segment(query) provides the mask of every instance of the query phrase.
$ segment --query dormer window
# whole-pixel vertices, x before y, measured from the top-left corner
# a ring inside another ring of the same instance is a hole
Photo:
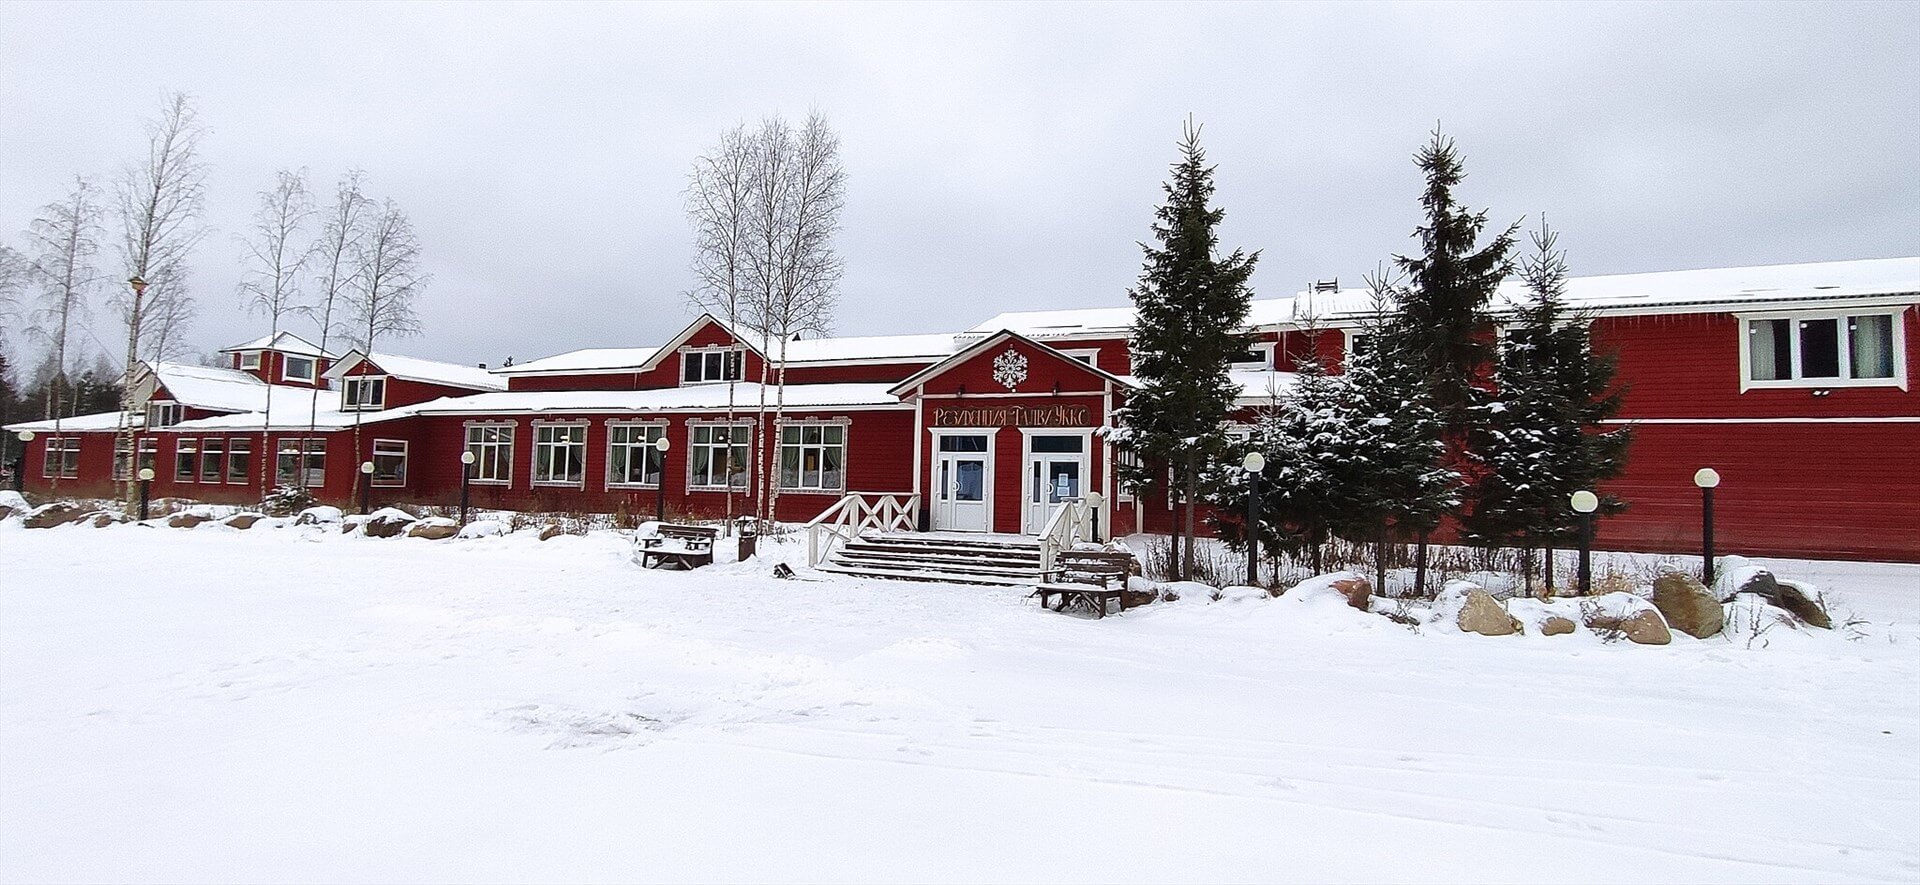
[[[240,352],[238,365],[240,370],[256,371],[261,367],[261,354],[257,351]]]
[[[311,383],[316,379],[316,362],[313,358],[287,355],[283,358],[283,369],[282,374],[283,380]]]
[[[345,379],[343,385],[343,400],[342,411],[377,411],[385,408],[385,390],[386,378],[381,376],[357,376]]]
[[[168,426],[179,423],[183,418],[183,408],[178,402],[162,401],[153,401],[148,404],[146,415],[146,425],[148,429]]]
[[[741,380],[743,373],[743,352],[736,348],[713,348],[682,351],[683,370],[682,377],[683,384],[715,383]]]

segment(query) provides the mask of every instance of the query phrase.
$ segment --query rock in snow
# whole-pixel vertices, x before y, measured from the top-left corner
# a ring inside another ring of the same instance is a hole
[[[1435,605],[1436,619],[1450,621],[1462,631],[1489,636],[1510,635],[1523,632],[1522,624],[1477,584],[1466,581],[1452,581],[1445,587]]]
[[[504,521],[492,519],[484,519],[471,522],[458,532],[458,537],[464,539],[494,537],[504,536],[509,530],[508,526]]]
[[[416,521],[412,515],[394,508],[381,508],[368,516],[362,525],[363,534],[368,537],[379,538],[397,537]]]
[[[1705,638],[1719,634],[1723,627],[1723,609],[1720,601],[1689,574],[1670,572],[1659,576],[1653,583],[1652,602],[1669,626],[1696,638]]]
[[[296,525],[313,525],[339,523],[343,518],[342,511],[336,507],[322,505],[308,508],[300,512],[296,520]]]
[[[25,527],[33,529],[50,528],[78,521],[87,515],[86,511],[76,504],[68,502],[54,502],[29,510],[24,520]]]
[[[1605,632],[1617,632],[1636,644],[1665,645],[1671,643],[1671,634],[1658,609],[1649,601],[1637,595],[1623,592],[1614,592],[1582,600],[1583,621],[1589,629]]]
[[[456,521],[448,518],[436,517],[421,520],[413,524],[406,532],[409,537],[422,538],[430,540],[440,540],[454,537],[459,533],[460,527]]]

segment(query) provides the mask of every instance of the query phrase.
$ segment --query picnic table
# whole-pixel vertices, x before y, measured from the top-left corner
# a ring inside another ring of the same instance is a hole
[[[713,548],[719,533],[717,528],[700,526],[660,524],[654,535],[640,538],[639,563],[645,568],[672,570],[688,570],[713,563]]]

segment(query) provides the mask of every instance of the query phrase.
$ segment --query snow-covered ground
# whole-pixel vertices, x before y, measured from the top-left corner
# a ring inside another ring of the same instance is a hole
[[[1181,600],[1098,621],[1041,612],[1016,591],[926,584],[773,580],[765,560],[687,573],[640,572],[617,534],[435,541],[343,537],[329,529],[18,528],[0,525],[0,880],[980,880],[1915,881],[1920,868],[1920,566],[1773,562],[1779,574],[1821,584],[1837,612],[1867,619],[1847,632],[1773,632],[1764,647],[1679,636],[1666,648],[1604,643],[1590,635],[1493,638],[1409,629],[1348,609],[1283,599]]]

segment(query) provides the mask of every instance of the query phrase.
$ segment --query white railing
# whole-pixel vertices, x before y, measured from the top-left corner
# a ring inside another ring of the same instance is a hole
[[[1098,493],[1092,493],[1083,498],[1061,502],[1051,513],[1045,527],[1040,534],[1041,558],[1040,569],[1043,577],[1054,571],[1058,552],[1070,549],[1082,541],[1097,541],[1097,521],[1102,499]]]
[[[869,530],[892,531],[913,531],[916,527],[920,494],[850,492],[806,525],[809,567],[817,565],[835,544],[852,540]]]

